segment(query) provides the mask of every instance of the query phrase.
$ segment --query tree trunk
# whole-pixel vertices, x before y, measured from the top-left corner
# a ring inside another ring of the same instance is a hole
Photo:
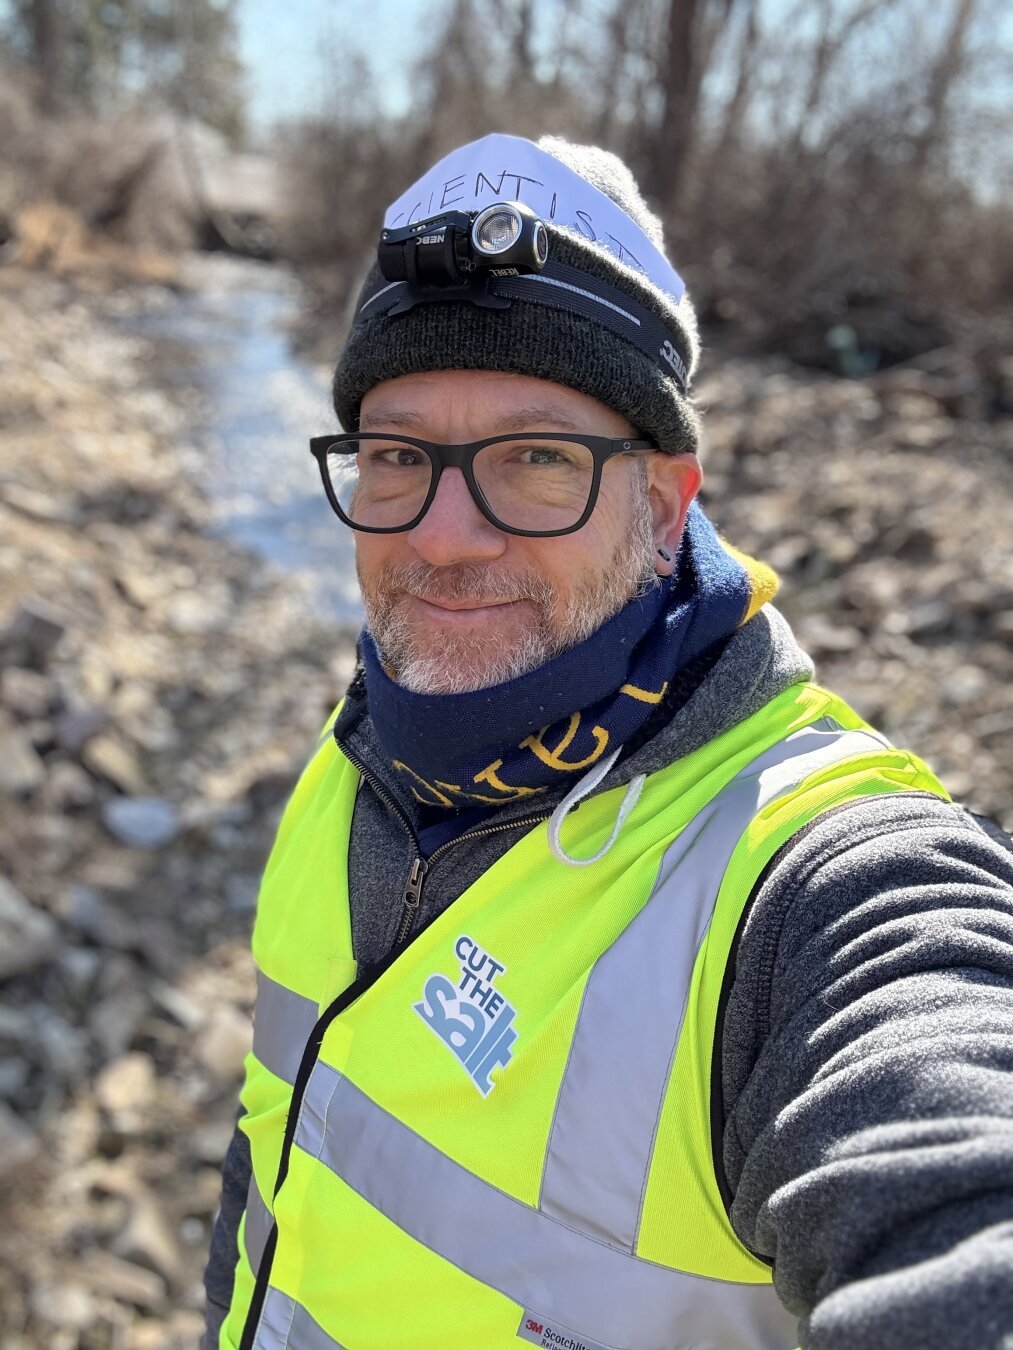
[[[62,101],[63,87],[63,56],[62,45],[63,27],[59,10],[59,0],[30,0],[27,17],[31,41],[32,63],[39,75],[39,103],[42,111],[51,114],[58,111]]]

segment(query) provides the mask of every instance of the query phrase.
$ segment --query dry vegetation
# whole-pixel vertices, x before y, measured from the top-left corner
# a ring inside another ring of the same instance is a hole
[[[284,246],[310,280],[316,336],[325,331],[331,349],[367,257],[384,207],[427,164],[465,138],[497,129],[535,137],[545,131],[604,144],[626,159],[665,221],[670,255],[687,278],[711,339],[730,351],[780,351],[803,363],[853,376],[941,345],[964,323],[979,324],[1013,302],[1013,212],[1002,198],[1013,168],[1003,130],[1003,90],[1013,69],[1013,54],[1001,47],[1000,7],[991,0],[956,0],[929,12],[915,0],[807,0],[786,6],[739,0],[635,0],[598,7],[456,0],[411,80],[412,106],[401,118],[384,117],[380,65],[342,52],[340,90],[325,118],[293,126],[284,148],[290,179]]]

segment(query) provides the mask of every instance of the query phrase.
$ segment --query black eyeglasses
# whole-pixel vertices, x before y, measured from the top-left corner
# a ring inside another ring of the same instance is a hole
[[[448,445],[379,433],[352,433],[310,438],[310,448],[318,462],[326,495],[333,509],[346,524],[360,531],[386,533],[409,531],[419,523],[433,501],[444,467],[460,468],[477,507],[495,527],[512,534],[536,537],[564,535],[580,529],[591,516],[598,496],[603,466],[612,456],[656,453],[657,447],[648,441],[568,434],[519,433],[488,438],[471,443]]]

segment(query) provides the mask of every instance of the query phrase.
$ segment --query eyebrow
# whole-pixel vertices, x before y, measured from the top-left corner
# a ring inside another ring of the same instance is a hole
[[[492,434],[539,429],[549,427],[578,432],[587,430],[562,409],[548,405],[531,405],[512,409],[498,417],[490,418],[488,434]],[[385,429],[416,429],[424,424],[425,417],[411,409],[382,406],[362,415],[359,430],[366,430],[379,426]]]

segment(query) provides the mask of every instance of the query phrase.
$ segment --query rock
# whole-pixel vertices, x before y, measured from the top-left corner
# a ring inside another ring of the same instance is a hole
[[[28,1066],[23,1056],[17,1058],[9,1057],[0,1057],[0,1099],[10,1100],[16,1097],[28,1080],[29,1074]]]
[[[93,1251],[87,1256],[83,1265],[91,1291],[98,1296],[104,1296],[149,1312],[157,1312],[164,1305],[166,1293],[165,1282],[157,1274],[122,1259],[107,1251]]]
[[[149,1192],[139,1192],[131,1198],[126,1225],[113,1241],[110,1248],[114,1255],[160,1276],[170,1287],[178,1281],[181,1267],[180,1249],[174,1235]]]
[[[259,877],[248,874],[238,874],[229,877],[225,885],[225,900],[230,912],[241,914],[251,913],[255,910],[259,892]]]
[[[800,634],[803,645],[813,656],[856,652],[860,650],[864,640],[860,630],[843,623],[834,623],[819,614],[807,617]]]
[[[102,821],[109,833],[122,843],[137,849],[156,849],[166,846],[178,837],[181,827],[179,813],[174,805],[160,798],[137,796],[111,799],[104,804],[102,810]]]
[[[67,922],[99,946],[127,950],[131,948],[135,940],[134,928],[129,918],[123,915],[93,887],[75,883],[69,889],[62,915]]]
[[[41,1323],[78,1333],[85,1333],[96,1321],[97,1311],[95,1301],[88,1289],[78,1283],[41,1283],[33,1288],[31,1302],[33,1314]]]
[[[31,1129],[18,1118],[5,1103],[0,1102],[0,1176],[9,1175],[33,1161],[39,1153],[39,1143]]]
[[[945,676],[941,682],[941,691],[946,702],[951,705],[961,706],[979,699],[986,693],[988,686],[987,676],[979,667],[969,664],[963,664]]]
[[[4,877],[0,875],[0,980],[23,974],[47,963],[55,957],[59,949],[59,938],[57,926],[49,914],[33,905]]]
[[[961,609],[967,609],[983,615],[1001,614],[1008,611],[1013,613],[1013,587],[987,579],[968,577],[960,581],[958,588],[958,602]]]
[[[913,637],[924,637],[939,636],[948,632],[952,629],[954,621],[954,613],[949,603],[944,600],[930,600],[916,606],[907,616],[906,632]]]
[[[97,979],[102,960],[101,954],[92,948],[76,946],[64,949],[60,954],[58,963],[60,971],[72,995],[77,999],[85,997],[90,993]]]
[[[60,749],[71,755],[79,755],[86,744],[104,728],[108,720],[108,715],[105,710],[99,707],[78,707],[67,710],[57,718],[54,728],[56,742]]]
[[[39,756],[43,757],[51,751],[54,745],[54,736],[53,727],[50,721],[46,719],[33,719],[23,723],[21,728],[28,741]]]
[[[227,608],[224,597],[216,600],[196,591],[182,591],[171,599],[165,610],[165,621],[171,630],[181,636],[197,636],[210,634],[220,629],[226,618]]]
[[[129,1049],[150,1006],[144,986],[145,979],[135,962],[126,955],[104,954],[99,980],[98,997],[89,1014],[88,1023],[90,1033],[105,1059],[115,1059]]]
[[[20,514],[45,524],[75,525],[80,522],[80,512],[74,503],[48,493],[13,483],[6,483],[0,490],[0,499]]]
[[[197,1053],[200,1062],[216,1080],[224,1084],[237,1081],[242,1077],[244,1059],[252,1046],[252,1025],[249,1018],[231,1005],[223,1005],[215,1010],[198,1042]]]
[[[198,1161],[212,1165],[215,1170],[220,1191],[220,1169],[232,1138],[234,1122],[231,1118],[227,1120],[210,1122],[196,1128],[189,1137],[190,1155]]]
[[[88,1020],[89,1032],[104,1057],[113,1058],[124,1053],[131,1045],[148,1010],[147,999],[138,987],[102,999],[91,1009]]]
[[[88,741],[81,754],[82,762],[94,775],[106,781],[121,792],[134,795],[143,795],[145,788],[144,778],[136,758],[120,741],[107,734],[101,734]]]
[[[42,791],[43,805],[59,813],[81,811],[93,805],[97,797],[95,781],[77,764],[67,761],[58,761],[47,766],[48,772]]]
[[[31,667],[37,669],[43,669],[66,629],[64,624],[49,607],[36,600],[30,600],[23,603],[12,619],[0,633],[0,664]]]
[[[36,1018],[36,1032],[46,1067],[53,1079],[62,1084],[74,1084],[88,1073],[89,1067],[87,1038],[81,1029],[72,1025],[50,1008],[43,1008]]]
[[[33,1028],[31,1010],[24,1008],[14,1008],[0,1003],[0,1040],[16,1046],[26,1044],[31,1037]]]
[[[45,778],[44,765],[25,730],[2,717],[0,721],[0,795],[15,797],[28,796],[41,786]]]
[[[217,1158],[212,1160],[214,1165],[199,1169],[186,1185],[183,1198],[186,1215],[209,1220],[214,1214],[221,1200],[222,1185],[220,1167],[225,1154],[225,1148]]]
[[[125,1134],[139,1133],[144,1127],[153,1104],[156,1085],[155,1065],[149,1055],[136,1051],[123,1055],[105,1066],[95,1080],[95,1097],[109,1117],[114,1128]]]
[[[46,718],[60,696],[53,682],[40,672],[25,668],[13,666],[0,672],[0,702],[12,713],[24,720]]]
[[[165,595],[171,584],[163,574],[132,568],[119,568],[114,581],[127,598],[140,609],[146,610],[156,605]]]
[[[151,986],[151,994],[155,1005],[177,1022],[180,1026],[189,1031],[194,1031],[203,1025],[205,1018],[205,1011],[196,1001],[179,989],[160,981],[155,981]]]

